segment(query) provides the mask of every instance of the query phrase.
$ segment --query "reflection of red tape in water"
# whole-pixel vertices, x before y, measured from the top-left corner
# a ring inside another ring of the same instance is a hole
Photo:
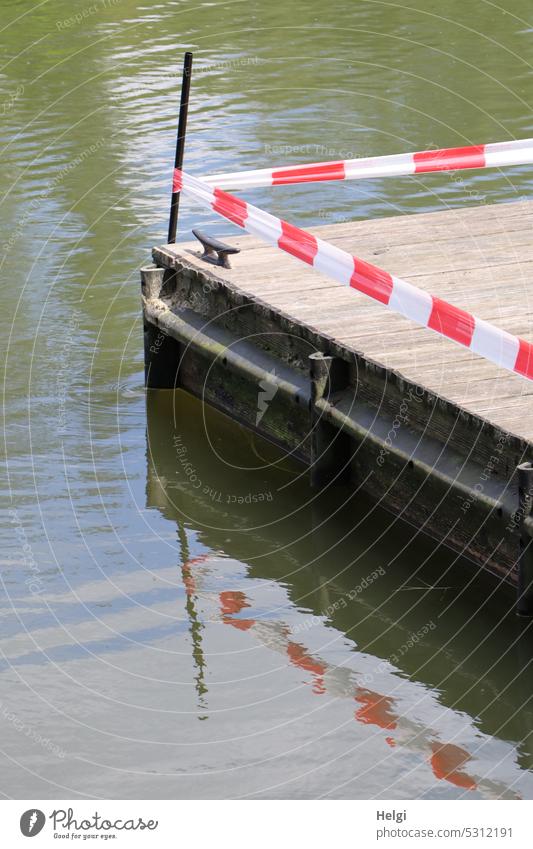
[[[369,263],[234,196],[180,171],[175,171],[174,190],[184,192],[223,217],[270,244],[281,249],[333,279],[366,295],[416,323],[460,344],[495,364],[529,379],[533,379],[533,347],[530,343],[499,328]]]
[[[252,604],[243,590],[228,590],[211,593],[202,588],[202,566],[212,555],[204,554],[183,563],[182,572],[190,579],[185,584],[186,594],[204,598],[217,604],[219,621],[239,631],[251,632],[266,648],[285,654],[291,665],[311,675],[312,692],[317,695],[328,694],[332,697],[352,699],[359,705],[353,714],[356,721],[388,733],[383,739],[391,748],[404,747],[425,757],[436,779],[446,781],[461,789],[476,790],[495,798],[520,798],[519,794],[511,790],[506,784],[487,778],[476,779],[466,768],[473,759],[473,755],[460,745],[440,741],[436,731],[407,716],[398,706],[396,699],[358,684],[355,673],[346,667],[331,666],[300,643],[294,641],[289,627],[282,621],[240,617]]]
[[[465,749],[453,744],[444,744],[434,741],[430,744],[428,761],[436,778],[466,789],[475,789],[477,785],[476,780],[463,770],[464,765],[471,760],[471,756]],[[354,686],[353,698],[362,705],[355,713],[355,719],[364,724],[373,725],[389,731],[397,729],[401,719],[395,711],[395,703],[393,698],[362,687]],[[287,656],[292,665],[312,674],[313,680],[313,692],[318,695],[325,694],[327,690],[324,677],[328,671],[328,665],[321,660],[316,658],[301,644],[289,639],[290,633],[289,629],[283,628]],[[219,594],[219,604],[223,622],[240,630],[251,630],[256,624],[256,619],[247,619],[233,618],[251,605],[245,593],[241,591],[224,591]],[[389,745],[394,746],[395,742],[393,738],[386,738]]]
[[[209,175],[202,178],[210,186],[233,190],[290,184],[413,175],[423,173],[511,166],[533,163],[533,138],[499,143],[433,150],[410,153],[314,163]]]
[[[460,747],[452,744],[441,744],[435,741],[432,745],[433,754],[430,759],[430,763],[434,774],[438,779],[443,779],[447,780],[456,786],[468,789],[476,789],[476,783],[474,779],[463,770],[466,763],[471,760],[470,754]]]

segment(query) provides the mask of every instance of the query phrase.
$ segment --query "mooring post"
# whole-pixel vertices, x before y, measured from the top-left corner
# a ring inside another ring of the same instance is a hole
[[[533,542],[529,528],[531,523],[527,521],[531,517],[533,504],[533,464],[528,461],[518,466],[519,506],[520,534],[520,554],[518,564],[518,588],[517,611],[519,615],[533,617]]]
[[[310,479],[312,487],[323,487],[333,482],[340,483],[346,482],[350,473],[350,450],[351,444],[348,434],[326,421],[323,412],[316,407],[319,400],[328,400],[333,393],[345,388],[348,381],[348,364],[343,360],[318,352],[309,355],[311,390],[311,454]]]
[[[179,365],[182,353],[179,343],[153,324],[145,319],[144,324],[145,387],[157,389],[175,389],[178,385],[178,375]],[[141,269],[141,288],[143,296],[148,302],[160,297],[164,279],[165,269],[149,266]]]
[[[193,54],[190,52],[186,52],[184,58],[178,129],[176,145],[175,162],[174,168],[182,171],[187,121],[191,78]],[[176,237],[180,195],[179,189],[175,190],[175,182],[173,182],[173,188],[170,211],[168,235],[168,243],[175,243]]]
[[[163,284],[165,269],[152,265],[143,267],[140,271],[141,277],[141,290],[144,297],[148,300],[159,298]]]

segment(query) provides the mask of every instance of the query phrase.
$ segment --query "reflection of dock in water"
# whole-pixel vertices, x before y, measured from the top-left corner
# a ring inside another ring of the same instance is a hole
[[[181,415],[172,434],[172,393],[151,393],[148,402],[148,507],[157,507],[167,518],[177,520],[181,540],[187,525],[200,529],[197,539],[206,547],[247,564],[246,575],[224,577],[229,562],[223,558],[190,558],[182,567],[191,613],[191,628],[225,626],[282,655],[290,666],[300,670],[313,695],[353,701],[353,719],[383,736],[392,758],[405,750],[430,766],[434,777],[467,792],[477,790],[482,796],[513,798],[518,794],[513,785],[533,763],[531,747],[532,712],[529,629],[511,614],[494,629],[494,611],[502,608],[501,589],[479,610],[479,590],[488,598],[486,575],[481,574],[465,594],[460,569],[450,553],[434,554],[431,542],[418,539],[415,547],[409,544],[413,532],[400,527],[375,544],[384,529],[385,513],[368,516],[366,503],[361,506],[361,520],[353,531],[353,505],[348,519],[336,503],[319,503],[293,466],[261,442],[245,444],[237,428],[214,411],[207,412],[204,433],[194,415]],[[346,647],[346,666],[331,661],[320,647],[341,639]],[[246,508],[226,496],[250,493],[269,492],[273,497],[264,503],[246,502]],[[209,658],[200,651],[197,676],[203,683]],[[176,459],[174,436],[185,453],[187,468]],[[238,456],[241,466],[256,465],[256,470],[236,468],[232,461]],[[505,767],[493,769],[504,747]],[[180,410],[196,401],[179,399]],[[191,475],[202,482],[201,489],[191,484]],[[321,523],[320,535],[312,532],[315,523]],[[255,598],[257,587],[267,604]]]

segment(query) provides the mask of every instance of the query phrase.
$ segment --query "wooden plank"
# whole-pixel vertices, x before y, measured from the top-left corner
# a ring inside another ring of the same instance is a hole
[[[504,203],[418,214],[408,214],[376,219],[335,223],[312,228],[315,234],[327,240],[350,238],[363,238],[369,243],[383,239],[392,245],[392,239],[397,236],[400,240],[411,233],[424,237],[431,242],[452,240],[465,233],[471,236],[505,232],[512,229],[529,229],[533,223],[533,208],[531,200]],[[248,236],[236,236],[232,232],[227,238],[243,250],[252,251],[264,244],[259,239]],[[228,233],[225,222],[220,221],[221,232]],[[295,220],[291,223],[299,223]]]

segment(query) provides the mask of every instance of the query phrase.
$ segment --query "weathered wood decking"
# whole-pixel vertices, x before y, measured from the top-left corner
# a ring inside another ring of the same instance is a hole
[[[529,504],[519,505],[516,466],[533,458],[533,383],[497,367],[452,342],[388,311],[385,307],[318,274],[295,259],[246,235],[228,240],[243,251],[232,259],[233,269],[226,270],[201,261],[198,242],[154,248],[154,261],[165,273],[144,271],[144,308],[149,386],[172,386],[179,362],[179,384],[265,434],[322,471],[322,482],[330,478],[348,478],[410,521],[423,522],[427,532],[508,580],[516,583],[519,535],[529,528]],[[533,201],[520,202],[314,228],[313,233],[513,333],[533,340]],[[273,387],[267,411],[258,419],[258,386],[263,380]],[[156,326],[180,345],[155,341]],[[334,357],[324,365],[308,357],[316,352]],[[324,367],[331,370],[329,385],[324,385]]]

